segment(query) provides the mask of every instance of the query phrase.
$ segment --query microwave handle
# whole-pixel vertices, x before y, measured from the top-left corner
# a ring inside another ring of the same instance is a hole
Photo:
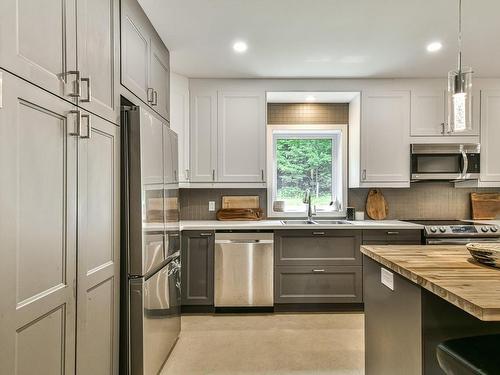
[[[462,177],[463,178],[465,179],[468,171],[468,159],[466,151],[462,149],[461,152],[463,160],[463,164]]]

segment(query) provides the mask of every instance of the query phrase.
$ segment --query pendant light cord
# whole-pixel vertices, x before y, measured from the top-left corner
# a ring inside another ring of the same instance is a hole
[[[462,69],[462,0],[458,0],[459,4],[459,10],[458,31],[458,45],[459,49],[458,56],[458,72],[460,73]]]

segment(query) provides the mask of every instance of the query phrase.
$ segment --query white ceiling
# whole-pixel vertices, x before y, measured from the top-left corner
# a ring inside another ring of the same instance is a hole
[[[189,77],[229,77],[234,78],[287,77],[443,77],[456,65],[457,31],[457,0],[138,0],[170,50],[172,70]],[[463,0],[464,64],[472,66],[477,77],[500,77],[500,0]],[[246,53],[239,55],[233,52],[232,45],[237,39],[246,41],[249,47]],[[443,42],[443,50],[433,54],[426,52],[426,44],[437,40]]]
[[[361,94],[358,92],[296,92],[267,92],[267,103],[304,103],[308,102],[315,103],[348,103],[358,95]]]

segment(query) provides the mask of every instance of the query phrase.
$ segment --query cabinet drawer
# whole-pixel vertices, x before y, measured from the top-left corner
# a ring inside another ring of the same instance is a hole
[[[360,251],[361,239],[361,231],[343,230],[320,230],[279,231],[275,232],[275,265],[295,265],[299,266],[310,265],[362,265],[362,260]]]
[[[353,303],[362,302],[362,266],[357,266],[280,266],[275,268],[275,303]]]
[[[421,230],[410,230],[406,229],[402,230],[396,230],[389,229],[385,230],[363,230],[363,244],[421,244]]]

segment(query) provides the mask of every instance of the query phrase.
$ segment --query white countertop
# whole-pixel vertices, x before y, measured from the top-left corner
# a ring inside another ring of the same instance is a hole
[[[388,220],[378,221],[374,220],[352,221],[347,224],[323,224],[285,225],[279,220],[243,221],[228,221],[206,220],[189,220],[180,222],[181,230],[228,230],[232,229],[239,230],[249,230],[266,229],[270,230],[277,229],[401,229],[423,229],[422,225],[395,220]]]

